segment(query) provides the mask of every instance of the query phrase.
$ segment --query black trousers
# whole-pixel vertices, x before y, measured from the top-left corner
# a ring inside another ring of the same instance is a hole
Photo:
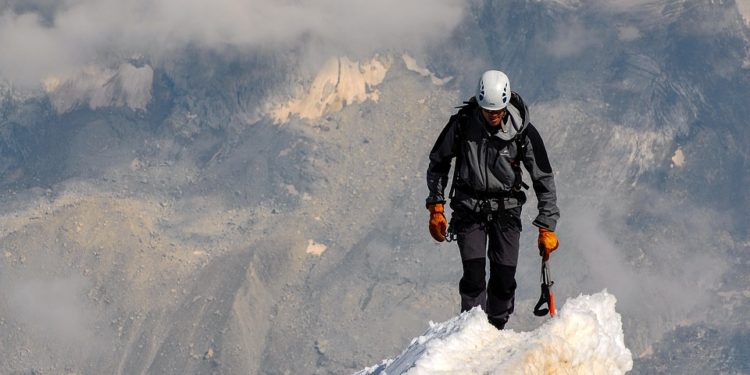
[[[454,212],[453,229],[456,234],[463,266],[463,275],[459,283],[459,290],[461,297],[461,311],[467,311],[476,306],[481,306],[487,313],[489,322],[501,330],[507,322],[514,309],[514,297],[516,288],[515,273],[518,260],[520,233],[520,206],[516,209],[508,210],[498,213],[493,220],[488,221],[471,213]],[[490,277],[486,283],[486,262],[489,258]]]

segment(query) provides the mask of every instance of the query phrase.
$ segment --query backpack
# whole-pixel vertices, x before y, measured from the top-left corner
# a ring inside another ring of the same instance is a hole
[[[514,136],[512,140],[516,145],[517,153],[516,157],[511,163],[516,176],[516,180],[511,190],[516,193],[522,189],[528,190],[529,186],[522,180],[522,175],[521,164],[523,155],[526,153],[526,126]],[[462,128],[468,119],[473,110],[478,107],[477,98],[473,96],[455,108],[460,110],[453,116],[450,121],[458,120],[458,131],[455,132],[456,142],[461,142],[463,137]],[[456,160],[451,187],[449,194],[449,198],[453,198],[458,180],[458,174],[456,169],[461,162],[460,157],[462,153],[458,153]],[[512,92],[510,103],[517,107],[526,108],[517,92]]]

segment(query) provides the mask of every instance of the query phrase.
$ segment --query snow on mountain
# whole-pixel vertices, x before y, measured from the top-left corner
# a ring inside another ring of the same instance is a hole
[[[625,346],[620,315],[615,310],[616,297],[604,291],[593,295],[582,295],[568,300],[556,316],[532,332],[499,331],[487,322],[486,314],[478,307],[445,322],[437,324],[430,322],[430,327],[425,334],[412,340],[407,349],[397,357],[358,372],[354,375],[396,374],[425,375],[440,373],[451,374],[538,374],[561,373],[585,375],[612,374],[624,374],[632,369],[633,364],[631,351]]]
[[[453,77],[440,78],[428,69],[425,67],[421,66],[417,63],[416,59],[407,53],[403,53],[401,57],[407,69],[411,71],[415,72],[425,77],[429,77],[432,83],[438,86],[441,86],[451,81]]]
[[[736,3],[739,11],[742,15],[748,25],[750,25],[750,1],[748,0],[736,0]]]
[[[371,61],[363,63],[353,61],[346,57],[328,59],[314,79],[307,92],[299,97],[279,106],[275,106],[270,113],[271,118],[277,123],[284,123],[289,121],[290,116],[295,115],[303,119],[317,119],[328,113],[338,112],[346,105],[363,102],[369,100],[377,102],[379,98],[379,93],[374,87],[382,82],[391,64],[391,59],[376,56]]]
[[[424,173],[430,147],[457,105],[472,95],[478,74],[489,67],[505,70],[530,107],[532,120],[544,137],[555,168],[562,213],[555,290],[559,299],[607,289],[617,296],[624,341],[633,353],[633,373],[668,373],[678,361],[683,373],[746,373],[750,331],[747,324],[750,242],[746,220],[750,198],[748,166],[748,29],[736,9],[742,2],[709,0],[543,1],[536,0],[380,2],[355,15],[360,3],[258,3],[254,14],[221,15],[249,10],[234,0],[214,4],[160,0],[133,6],[110,0],[59,3],[14,1],[0,6],[0,92],[0,249],[0,347],[4,348],[1,373],[254,373],[349,374],[397,353],[432,320],[445,321],[457,314],[460,265],[455,245],[434,244],[426,230]],[[528,195],[518,272],[517,310],[502,336],[522,349],[528,340],[545,340],[530,310],[538,295],[535,231],[529,225],[536,211],[533,194]],[[438,366],[430,350],[481,328],[481,314],[474,312],[442,331],[430,331],[421,356],[402,356],[405,364]],[[43,96],[27,96],[14,88],[50,75]],[[571,326],[562,316],[544,325],[545,333]],[[42,318],[59,327],[79,327],[80,336],[36,322]],[[603,328],[592,322],[584,339],[595,339]],[[96,21],[87,34],[78,35],[80,20]],[[147,64],[121,58],[143,54]],[[51,292],[65,298],[44,304]],[[446,358],[465,358],[467,352],[456,351]]]
[[[354,61],[346,57],[331,58],[320,69],[305,92],[300,92],[297,97],[283,104],[270,106],[269,116],[276,123],[288,123],[291,116],[296,116],[302,119],[315,120],[331,113],[339,112],[344,106],[369,101],[378,102],[380,94],[376,87],[382,83],[392,64],[393,58],[389,56],[382,56],[378,55],[365,62]],[[451,81],[452,77],[440,78],[426,68],[418,65],[417,60],[405,52],[401,57],[407,69],[429,78],[433,84],[440,86]]]

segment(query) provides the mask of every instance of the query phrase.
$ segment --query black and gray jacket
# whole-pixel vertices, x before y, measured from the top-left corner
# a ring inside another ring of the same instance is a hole
[[[541,136],[529,120],[528,109],[519,95],[513,91],[506,118],[498,128],[490,128],[482,116],[478,106],[473,98],[456,114],[452,116],[438,138],[430,154],[430,163],[426,174],[429,193],[426,204],[445,203],[444,191],[447,184],[452,159],[456,157],[455,195],[451,200],[451,207],[455,210],[470,210],[478,213],[482,202],[492,201],[500,209],[510,209],[525,204],[526,196],[521,189],[521,168],[518,164],[522,163],[530,175],[534,191],[538,199],[538,215],[532,224],[554,231],[560,214],[556,202],[556,191],[552,169]]]

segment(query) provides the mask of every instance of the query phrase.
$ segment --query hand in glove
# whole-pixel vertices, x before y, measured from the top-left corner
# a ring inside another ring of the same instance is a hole
[[[543,257],[543,261],[547,261],[551,253],[558,248],[559,242],[555,233],[545,228],[540,227],[539,230],[538,244],[540,255]]]
[[[444,204],[440,203],[429,205],[427,207],[430,212],[429,230],[431,235],[436,241],[441,242],[445,241],[445,237],[447,230],[447,221],[444,215]]]

